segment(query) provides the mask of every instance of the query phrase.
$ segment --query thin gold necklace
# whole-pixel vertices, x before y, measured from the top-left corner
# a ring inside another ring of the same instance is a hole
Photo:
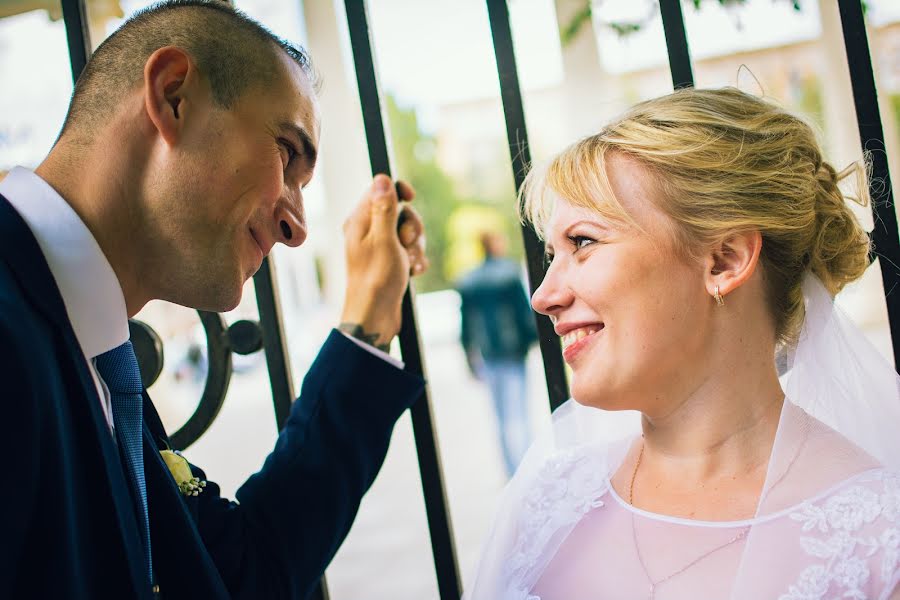
[[[637,537],[634,514],[632,511],[631,516],[631,526],[633,537],[633,541],[640,565],[646,579],[650,585],[648,600],[654,600],[657,587],[678,575],[684,572],[711,555],[737,542],[745,537],[750,530],[750,526],[743,527],[738,534],[726,542],[709,550],[677,570],[662,578],[655,581],[651,578],[639,546]],[[629,489],[629,504],[633,507],[633,499],[635,478],[643,457],[644,445],[643,440],[640,451],[631,479]]]

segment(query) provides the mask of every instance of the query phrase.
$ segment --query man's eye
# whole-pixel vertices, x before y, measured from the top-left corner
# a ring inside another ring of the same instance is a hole
[[[285,149],[287,157],[288,164],[294,160],[298,155],[298,153],[293,145],[285,141],[282,141],[282,145]]]

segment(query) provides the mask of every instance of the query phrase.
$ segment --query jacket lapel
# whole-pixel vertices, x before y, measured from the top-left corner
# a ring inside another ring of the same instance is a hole
[[[144,424],[144,457],[151,536],[154,552],[154,565],[163,597],[167,599],[184,599],[203,598],[213,600],[230,598],[228,592],[215,564],[206,549],[193,518],[174,480],[161,456],[148,424]],[[145,403],[150,401],[145,393]]]
[[[24,220],[5,198],[0,194],[0,257],[10,268],[23,291],[43,315],[56,325],[65,342],[68,357],[80,384],[80,395],[74,389],[69,396],[73,413],[81,416],[76,425],[88,421],[92,430],[92,436],[101,455],[106,478],[100,483],[108,486],[106,494],[113,499],[116,520],[137,593],[142,598],[150,598],[150,589],[133,504],[114,440],[102,411],[95,384],[73,330],[58,288],[37,242]]]

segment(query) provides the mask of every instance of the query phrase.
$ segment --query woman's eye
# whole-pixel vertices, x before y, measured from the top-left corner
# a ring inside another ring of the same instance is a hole
[[[588,245],[594,242],[596,240],[583,236],[571,236],[570,239],[575,247],[576,250],[579,250]]]

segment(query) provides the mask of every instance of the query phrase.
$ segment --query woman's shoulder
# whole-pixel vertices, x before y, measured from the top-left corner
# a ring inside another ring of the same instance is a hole
[[[798,527],[800,549],[805,557],[805,565],[783,599],[792,600],[810,597],[807,592],[812,589],[840,590],[842,597],[886,598],[900,580],[900,473],[880,467],[857,474],[824,493],[803,503],[790,512],[789,517]]]
[[[523,519],[533,521],[540,521],[548,518],[559,519],[577,519],[597,504],[597,499],[605,494],[609,485],[609,471],[607,467],[607,453],[598,448],[589,446],[563,449],[546,457],[527,480],[522,482],[524,488],[522,497]]]
[[[604,505],[604,498],[609,488],[608,470],[606,466],[606,452],[594,446],[581,446],[559,450],[548,455],[527,474],[521,474],[520,480],[512,482],[519,487],[512,546],[507,565],[508,575],[514,580],[519,580],[539,562],[553,539],[558,539],[573,527],[589,512]]]
[[[803,531],[816,530],[823,533],[834,531],[852,532],[864,529],[892,527],[900,527],[900,472],[881,467],[877,467],[855,475],[799,505],[790,515],[792,520],[803,522]]]

